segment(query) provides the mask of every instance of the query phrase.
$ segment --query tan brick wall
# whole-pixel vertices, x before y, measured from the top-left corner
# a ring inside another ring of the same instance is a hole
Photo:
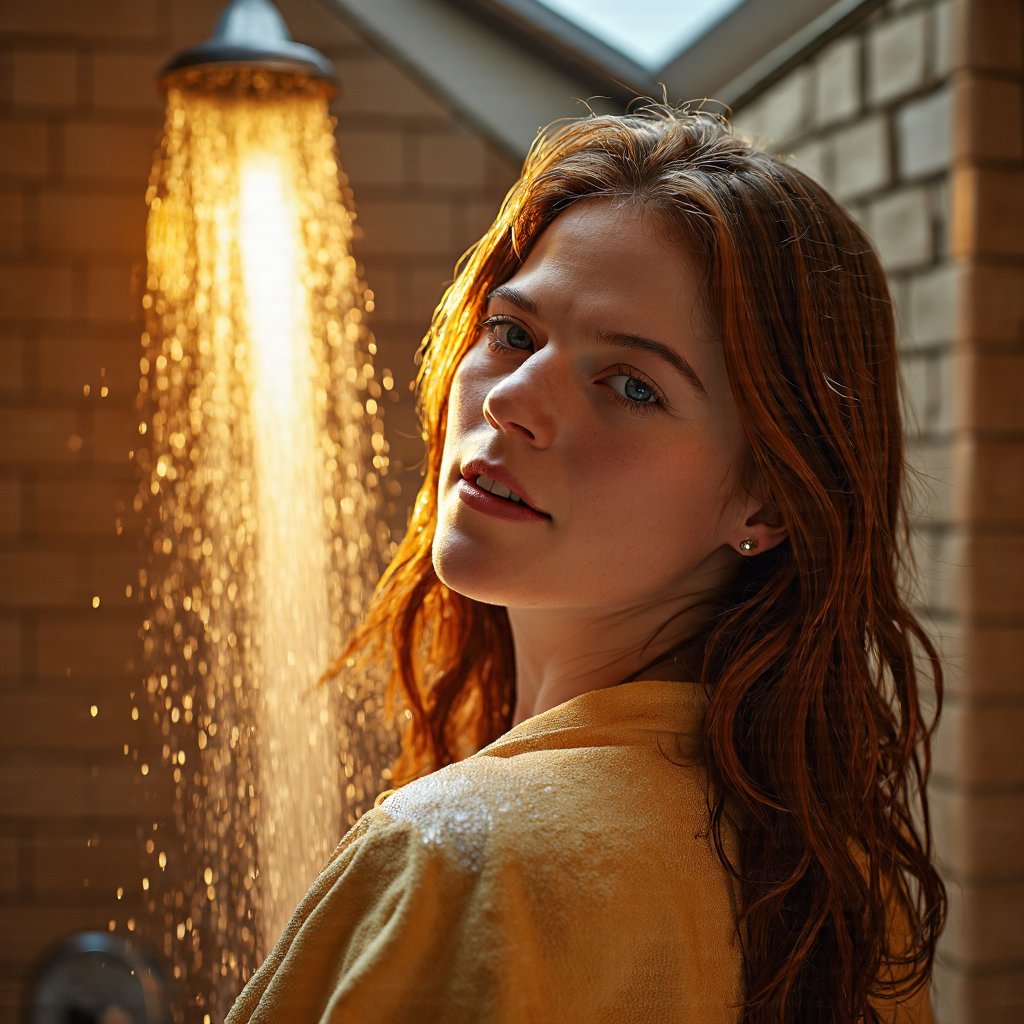
[[[153,75],[172,53],[208,36],[223,4],[218,0],[64,0],[0,5],[0,651],[0,1019],[14,1019],[24,972],[50,944],[71,931],[141,915],[139,894],[116,899],[117,886],[138,883],[142,834],[169,818],[171,794],[155,772],[142,779],[121,752],[126,742],[157,758],[159,739],[129,717],[139,613],[123,590],[137,575],[137,539],[114,530],[136,487],[128,452],[134,435],[140,324],[139,288],[144,258],[144,193],[163,114]],[[379,364],[394,370],[400,399],[386,420],[399,492],[393,529],[400,529],[419,480],[420,445],[408,388],[415,372],[412,356],[457,256],[484,228],[518,168],[460,122],[450,109],[365,41],[323,0],[279,2],[294,37],[317,47],[336,62],[343,86],[335,106],[340,152],[355,193],[362,238],[356,250],[375,298]]]
[[[115,522],[135,489],[127,453],[134,430],[131,402],[136,384],[145,181],[163,110],[151,78],[168,55],[208,35],[222,3],[208,0],[56,1],[0,4],[0,646],[0,1018],[13,1017],[23,973],[46,945],[77,927],[98,927],[140,909],[138,897],[116,900],[116,886],[137,871],[140,830],[167,819],[169,794],[155,778],[132,775],[120,751],[125,741],[152,752],[160,743],[128,715],[138,621],[122,589],[134,576],[136,538],[115,533]],[[950,689],[932,794],[940,852],[956,905],[935,990],[942,1024],[1015,1021],[1023,1018],[1024,787],[1016,739],[1024,725],[1024,599],[1020,583],[1024,546],[1024,342],[1021,21],[1019,0],[893,0],[828,43],[738,112],[739,125],[768,138],[836,192],[872,232],[893,277],[912,420],[911,457],[924,474],[917,501],[915,545],[922,558],[920,606],[950,655]],[[379,363],[395,372],[401,403],[387,411],[400,519],[418,484],[419,441],[408,392],[414,351],[457,255],[483,229],[516,169],[401,68],[368,45],[324,0],[289,0],[280,4],[294,35],[335,59],[342,81],[337,138],[365,234],[357,251],[375,295]]]
[[[918,608],[947,653],[948,688],[931,793],[940,859],[949,885],[953,910],[935,983],[935,999],[941,1024],[1010,1024],[1024,1019],[1024,771],[1019,742],[1024,728],[1024,354],[1024,123],[1021,116],[1024,27],[1020,0],[892,0],[853,25],[736,112],[737,124],[788,154],[847,203],[872,235],[891,276],[899,321],[912,463],[921,475],[915,489],[915,550],[921,563]]]

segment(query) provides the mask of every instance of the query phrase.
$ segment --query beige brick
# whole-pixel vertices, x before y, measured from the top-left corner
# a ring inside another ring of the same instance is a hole
[[[130,265],[124,263],[110,264],[91,261],[86,272],[86,314],[91,323],[109,325],[113,324],[142,326],[143,312],[141,304],[143,265],[140,257],[140,262]]]
[[[950,656],[960,667],[961,671],[950,679],[950,691],[974,699],[1019,697],[1024,687],[1024,674],[1021,669],[1020,653],[1024,648],[1024,627],[973,624],[962,629],[955,643],[950,643]]]
[[[20,263],[16,265],[0,265],[0,321],[11,319],[20,321],[27,320],[40,321],[69,319],[73,311],[74,279],[71,267],[47,264]]]
[[[4,176],[27,178],[37,178],[45,176],[50,169],[50,151],[48,126],[44,121],[23,119],[1,119],[0,124],[0,172]]]
[[[946,264],[914,275],[909,280],[907,307],[901,311],[905,334],[900,342],[920,346],[950,343],[955,339],[964,277],[963,268],[953,264]]]
[[[1014,170],[967,167],[956,167],[953,174],[953,218],[950,245],[953,255],[963,258],[974,255],[1003,257],[1024,255],[1024,173]]]
[[[357,247],[357,255],[410,255],[440,256],[453,254],[452,203],[446,200],[366,200],[359,204],[359,221],[365,234],[362,244]]]
[[[146,211],[143,188],[135,196],[128,193],[105,194],[79,189],[67,189],[43,191],[40,197],[39,212],[39,245],[44,253],[84,255],[114,254],[135,256],[141,259],[145,249],[145,231]]]
[[[983,3],[960,3],[955,6],[954,31],[959,37],[967,66],[1007,72],[1019,72],[1024,66],[1024,48],[1021,44],[1024,17],[1019,0],[987,0]]]
[[[158,128],[120,123],[107,123],[95,121],[75,121],[65,125],[63,132],[63,175],[68,181],[97,180],[103,182],[123,181],[143,193],[160,135]]]
[[[93,414],[93,436],[92,457],[97,464],[126,467],[130,464],[129,452],[135,449],[139,440],[138,421],[131,404],[115,404],[111,401],[94,407]]]
[[[20,842],[17,838],[6,836],[0,836],[0,897],[6,900],[12,897],[18,892],[22,885],[20,865]]]
[[[10,108],[12,101],[12,55],[9,47],[0,52],[0,107],[5,110]]]
[[[102,608],[62,613],[43,613],[37,616],[34,636],[35,648],[32,654],[41,678],[65,678],[70,669],[73,678],[137,679],[137,673],[128,666],[139,651],[138,631],[140,627],[140,615],[136,612],[114,609],[106,610]]]
[[[762,145],[775,150],[786,148],[787,144],[811,127],[813,115],[813,67],[797,67],[759,97],[755,103],[738,113],[737,122],[742,131],[749,133]]]
[[[953,450],[955,478],[965,481],[966,485],[958,494],[956,517],[961,522],[969,521],[980,527],[1011,528],[1020,524],[1024,510],[1024,443],[1011,441],[979,440],[965,438],[955,442]]]
[[[1024,401],[1020,400],[1024,392],[1024,355],[1016,353],[975,352],[966,351],[957,354],[956,375],[962,383],[959,389],[961,401],[956,417],[959,428],[965,431],[1000,432],[1024,432]]]
[[[420,330],[421,335],[426,332],[435,310],[454,278],[454,266],[451,262],[443,261],[428,265],[421,264],[413,268],[411,275],[411,289],[409,300],[410,317]],[[411,350],[407,364],[411,367]]]
[[[981,616],[1004,616],[1024,615],[1024,576],[1018,568],[1024,564],[1024,536],[975,536],[964,548],[964,562],[966,569],[962,581],[963,591],[961,600],[966,614]],[[1024,758],[1020,763],[1024,768]]]
[[[734,110],[732,121],[735,130],[742,135],[750,137],[759,148],[763,148],[769,141],[762,129],[763,120],[762,115],[762,107],[760,99],[756,99]]]
[[[933,252],[933,245],[929,195],[926,187],[918,186],[885,195],[872,204],[868,212],[869,231],[878,248],[887,271],[906,269],[930,263]]]
[[[968,968],[983,968],[1012,967],[1024,957],[1024,930],[1019,926],[1024,917],[1024,883],[1012,883],[979,885],[969,883],[954,887],[955,897],[950,900],[955,910],[950,915],[949,924],[944,946],[948,954],[956,957],[957,962]]]
[[[1018,267],[976,264],[967,268],[963,290],[962,316],[957,339],[975,344],[979,341],[1024,343],[1024,290],[1021,286],[1021,271]]]
[[[925,442],[908,444],[907,458],[911,468],[910,483],[912,495],[911,514],[914,519],[934,523],[949,523],[952,517],[954,478],[952,474],[952,459],[950,445],[946,442]]]
[[[151,771],[144,778],[129,760],[92,766],[70,760],[28,754],[4,758],[0,763],[0,814],[31,819],[70,818],[120,818],[144,814],[148,808],[171,806],[171,779],[162,771]]]
[[[131,703],[124,681],[119,681],[120,692],[111,681],[64,679],[41,683],[29,688],[22,687],[0,689],[0,710],[6,722],[17,722],[19,726],[5,737],[5,752],[48,753],[56,755],[80,755],[116,764],[123,756],[123,745],[128,742],[133,749],[140,740],[141,724],[131,720]]]
[[[952,130],[953,126],[952,93],[949,88],[944,88],[922,99],[908,103],[899,109],[896,116],[897,152],[899,174],[906,179],[932,174],[945,170],[949,165],[952,158]]]
[[[949,174],[943,174],[929,181],[928,187],[930,198],[935,239],[935,251],[940,259],[950,257],[949,239],[950,235],[951,200],[950,201]]]
[[[135,111],[150,111],[156,114],[164,109],[163,95],[157,84],[157,72],[163,62],[162,58],[150,52],[139,53],[113,52],[98,50],[91,53],[92,77],[92,96],[93,108],[98,112],[130,110]],[[153,131],[159,130],[160,118],[154,116]]]
[[[937,403],[932,429],[933,435],[949,438],[954,434],[957,426],[954,416],[957,403],[956,393],[960,390],[960,383],[954,379],[954,368],[952,352],[947,350],[938,353],[935,363],[935,391]]]
[[[12,55],[12,95],[15,108],[43,108],[69,110],[77,106],[79,73],[78,56],[75,51],[69,49],[57,50],[17,49]]]
[[[3,658],[0,658],[0,679],[21,681],[21,677],[24,669],[22,654],[23,628],[21,615],[17,613],[12,613],[5,615],[0,615],[0,648],[3,652]]]
[[[110,918],[123,923],[128,913],[134,913],[138,921],[142,915],[142,903],[138,899],[129,905],[115,900],[112,893],[93,896],[83,893],[73,900],[68,899],[48,901],[35,897],[0,905],[0,961],[8,972],[13,972],[20,980],[28,976],[31,969],[37,967],[41,957],[66,940],[69,935],[82,931],[106,931]],[[5,1020],[16,1021],[22,1014],[13,1011]],[[24,996],[24,984],[22,980],[20,994]]]
[[[419,434],[419,427],[412,401],[404,401],[388,407],[385,427],[388,440],[391,447],[392,465],[404,489],[409,483],[404,474],[408,474],[412,479],[412,485],[408,493],[409,497],[414,497],[420,485],[420,475],[417,468],[423,461],[424,446]],[[404,524],[407,520],[402,520],[400,531],[393,536],[400,537],[404,534]]]
[[[77,462],[80,449],[76,451],[74,442],[69,440],[80,435],[75,413],[73,409],[54,407],[38,407],[16,408],[0,408],[0,464],[28,463],[59,464]]]
[[[919,528],[913,531],[911,538],[911,552],[917,572],[915,591],[916,605],[931,614],[950,613],[959,608],[964,574],[964,538],[957,532],[936,532]]]
[[[931,356],[914,354],[903,358],[900,365],[905,405],[904,413],[905,427],[908,434],[915,438],[928,432],[929,421],[934,417],[934,402],[932,382],[934,375],[932,369],[933,360]]]
[[[373,309],[369,317],[370,329],[375,331],[377,324],[390,323],[403,319],[404,309],[408,296],[408,288],[399,283],[404,280],[402,271],[386,263],[370,265],[364,268],[368,286],[373,294]]]
[[[129,519],[125,511],[129,509],[137,486],[127,471],[122,479],[69,479],[65,477],[43,478],[34,483],[34,506],[33,529],[41,540],[49,538],[69,538],[111,541],[115,536],[115,518]]]
[[[815,63],[815,121],[819,127],[827,126],[857,114],[861,105],[861,49],[859,36],[853,36],[839,40],[825,49]]]
[[[19,333],[0,333],[0,394],[11,397],[21,395],[26,388],[25,341]]]
[[[791,163],[828,189],[832,183],[832,156],[831,147],[828,142],[818,139],[811,139],[794,148],[791,153]]]
[[[79,559],[73,552],[24,548],[0,550],[0,608],[49,609],[87,607],[89,599]]]
[[[836,133],[834,138],[835,152],[835,193],[840,200],[847,200],[874,191],[889,183],[890,163],[889,138],[884,117],[875,115]]]
[[[953,0],[939,0],[933,7],[932,42],[932,71],[936,78],[941,78],[952,72],[954,61],[954,38],[953,34],[954,6]]]
[[[934,815],[936,843],[943,866],[960,881],[1012,881],[1019,873],[1019,867],[1024,861],[1024,794],[976,794],[936,789],[929,798]]]
[[[137,597],[126,595],[126,587],[137,583],[140,568],[144,562],[144,556],[141,550],[126,537],[118,539],[115,534],[113,521],[117,512],[116,507],[111,506],[106,509],[110,516],[106,541],[100,540],[92,551],[90,559],[83,576],[84,583],[89,592],[101,597],[101,609],[137,609]]]
[[[961,787],[978,786],[1020,786],[1024,781],[1024,760],[1020,756],[1020,737],[1024,722],[1024,707],[1009,705],[979,706],[950,702],[943,710],[936,748],[936,775]]]
[[[971,972],[955,969],[940,962],[935,989],[937,997],[937,1024],[1019,1024],[1024,1017],[1024,973],[1012,967],[1002,971],[989,968],[982,972]]]
[[[406,394],[405,384],[413,379],[417,368],[413,362],[414,353],[426,330],[426,324],[407,323],[382,324],[376,334],[378,349],[376,363],[379,367],[388,366],[393,372],[399,394]]]
[[[155,37],[159,31],[158,0],[93,0],[88,4],[82,4],[76,0],[49,0],[43,5],[10,3],[0,4],[0,32],[42,37],[60,36],[87,39],[143,39]]]
[[[459,256],[471,246],[476,244],[491,225],[497,212],[497,207],[489,200],[470,200],[456,206],[453,210],[453,218],[454,252]]]
[[[964,76],[958,81],[954,96],[955,105],[953,146],[957,160],[1019,160],[1024,154],[1024,131],[1019,127],[1024,121],[1022,109],[1022,93],[1024,89],[1020,81],[1006,80],[974,74]]]
[[[40,836],[33,842],[33,889],[52,898],[87,893],[110,897],[122,886],[127,893],[142,895],[141,880],[149,866],[142,841],[133,834],[119,834],[111,828],[105,828],[98,834],[84,831],[78,836]]]
[[[388,117],[412,121],[419,125],[431,120],[449,123],[452,117],[451,110],[425,87],[405,72],[397,64],[375,55],[355,58],[346,62],[342,72],[343,86],[341,97],[330,105],[342,124],[350,117]]]
[[[179,1],[170,5],[168,14],[170,47],[166,55],[168,59],[182,48],[193,45],[213,34],[220,9],[201,0],[192,0],[188,2]],[[162,58],[157,65],[164,63]]]
[[[411,136],[414,158],[414,172],[417,182],[428,187],[439,186],[463,191],[480,189],[485,185],[487,169],[486,165],[487,151],[483,142],[477,137],[469,134],[448,132],[444,134],[420,133]]]
[[[21,190],[17,188],[0,188],[0,256],[18,256],[24,253],[26,233],[26,214],[24,198]]]
[[[487,178],[489,187],[493,190],[497,207],[519,176],[522,162],[494,149],[488,147],[487,164]]]
[[[873,103],[885,103],[922,87],[926,81],[928,56],[927,23],[927,12],[920,10],[881,23],[872,30],[867,40],[867,71],[868,95]]]
[[[16,1020],[18,1015],[23,1012],[24,988],[24,981],[12,969],[8,967],[6,977],[0,972],[0,1011],[3,1015],[3,1019]]]
[[[339,147],[342,166],[355,190],[370,189],[376,186],[396,186],[406,182],[405,136],[400,130],[366,130],[348,129],[342,124],[339,133]]]
[[[7,540],[15,539],[22,530],[22,509],[23,487],[22,481],[16,477],[1,477],[0,482],[0,538]]]
[[[105,401],[100,389],[107,386],[109,399],[116,400],[135,395],[139,379],[138,362],[141,351],[138,335],[128,329],[118,329],[104,334],[84,334],[79,332],[69,336],[43,334],[36,343],[36,356],[40,371],[39,390],[44,397],[76,399],[93,403]],[[83,394],[83,385],[89,385],[90,393],[87,399]]]

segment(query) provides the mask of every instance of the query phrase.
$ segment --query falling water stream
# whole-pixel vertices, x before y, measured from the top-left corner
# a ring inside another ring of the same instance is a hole
[[[316,684],[362,611],[389,547],[383,514],[388,458],[380,413],[394,379],[373,367],[374,345],[364,320],[373,303],[351,256],[352,217],[322,87],[283,71],[191,70],[168,90],[165,132],[148,190],[146,325],[140,378],[141,488],[135,509],[146,521],[150,561],[141,575],[146,683],[138,707],[153,718],[162,740],[163,769],[171,773],[176,797],[175,837],[156,831],[147,844],[155,863],[143,885],[162,930],[163,946],[189,1002],[181,1018],[220,1021],[241,985],[260,962],[343,831],[386,785],[394,734],[383,718],[380,680],[342,675],[333,685]]]

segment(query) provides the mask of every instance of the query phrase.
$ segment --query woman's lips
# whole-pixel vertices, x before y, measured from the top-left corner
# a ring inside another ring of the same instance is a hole
[[[533,499],[524,486],[509,469],[500,463],[478,458],[473,458],[462,467],[461,476],[475,485],[479,476],[483,475],[511,490],[529,507],[545,516],[549,517],[547,512],[539,507],[538,502]]]
[[[532,508],[526,504],[499,497],[479,487],[473,482],[463,477],[458,482],[457,486],[460,499],[471,508],[494,517],[515,521],[524,521],[543,522],[550,521],[551,517]]]

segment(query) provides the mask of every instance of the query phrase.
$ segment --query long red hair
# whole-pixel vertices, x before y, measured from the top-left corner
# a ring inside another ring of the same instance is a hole
[[[491,228],[462,260],[423,343],[418,381],[418,410],[427,440],[424,479],[404,537],[361,626],[352,636],[331,674],[371,664],[389,669],[388,709],[403,725],[403,746],[393,774],[395,786],[466,756],[509,729],[514,702],[515,666],[507,614],[449,590],[434,573],[431,554],[449,392],[456,367],[476,338],[487,292],[512,275],[541,232],[568,205],[596,195],[641,203],[676,224],[707,267],[706,304],[718,327],[732,389],[749,446],[748,472],[770,494],[788,528],[788,542],[742,564],[740,576],[710,625],[701,678],[710,695],[705,744],[715,795],[709,812],[719,856],[739,884],[739,932],[745,967],[744,1023],[879,1021],[878,1002],[907,995],[927,982],[946,909],[945,889],[933,864],[926,795],[931,732],[921,708],[922,670],[941,701],[942,674],[935,648],[908,608],[900,588],[906,544],[905,470],[893,307],[880,261],[864,233],[818,184],[787,164],[752,148],[715,117],[651,106],[622,117],[591,116],[541,134]],[[738,829],[741,855],[731,864],[722,838],[725,827]]]

